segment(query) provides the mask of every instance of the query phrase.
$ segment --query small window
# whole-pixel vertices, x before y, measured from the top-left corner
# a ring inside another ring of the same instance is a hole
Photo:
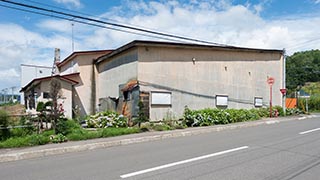
[[[159,105],[170,106],[172,102],[171,101],[171,92],[151,92],[151,104],[154,105]]]
[[[45,99],[49,99],[50,98],[50,94],[47,92],[43,92],[43,98]]]
[[[261,97],[255,97],[254,100],[254,106],[257,107],[262,107],[263,105],[263,98]]]
[[[130,101],[130,94],[132,94],[128,91],[123,91],[124,101]]]
[[[228,96],[226,95],[216,95],[216,106],[219,107],[227,107],[228,105]]]

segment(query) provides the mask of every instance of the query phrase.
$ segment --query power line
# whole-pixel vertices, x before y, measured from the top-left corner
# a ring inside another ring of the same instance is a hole
[[[320,37],[317,38],[309,40],[299,43],[292,45],[286,48],[288,49],[292,49],[300,47],[303,45],[308,44],[312,42],[320,40]]]
[[[103,19],[109,21],[117,22],[119,24],[125,25],[125,24],[127,25],[143,28],[145,29],[157,31],[156,29],[152,29],[152,28],[139,25],[137,25],[129,23],[122,22],[117,20],[104,17],[98,17],[100,16],[90,14],[77,11],[64,8],[48,4],[44,3],[31,0],[23,0],[25,1],[40,5],[53,8],[56,9],[57,9],[69,12],[77,13],[78,14],[87,16],[95,18]],[[178,41],[181,42],[183,41]]]
[[[150,34],[154,34],[156,35],[168,37],[172,38],[179,39],[201,43],[210,44],[221,46],[228,46],[230,45],[221,44],[208,41],[201,40],[172,34],[164,33],[156,31],[146,30],[148,29],[139,28],[132,26],[125,25],[114,23],[104,21],[91,18],[82,16],[59,11],[49,9],[31,5],[5,0],[0,0],[0,1],[18,6],[26,7],[27,8],[34,9],[42,11],[48,12],[65,16],[70,17],[77,19],[80,19],[89,21],[97,23],[104,24],[121,28],[135,30],[133,31],[138,31]]]
[[[33,11],[25,9],[9,6],[0,4],[1,7],[3,7],[7,8],[21,11],[31,13],[45,16],[50,17],[56,18],[79,23],[82,24],[89,25],[101,28],[117,31],[125,33],[128,33],[136,35],[144,36],[153,38],[157,38],[165,40],[181,42],[184,42],[182,41],[181,41],[173,39],[163,37],[151,35],[140,33],[130,31],[114,28],[101,25],[87,22],[78,20],[72,18],[68,18],[60,16],[44,13]]]

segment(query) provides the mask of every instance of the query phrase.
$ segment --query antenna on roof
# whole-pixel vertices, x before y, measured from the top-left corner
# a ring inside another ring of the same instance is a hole
[[[74,23],[73,22],[71,23],[72,29],[72,52],[74,52]]]

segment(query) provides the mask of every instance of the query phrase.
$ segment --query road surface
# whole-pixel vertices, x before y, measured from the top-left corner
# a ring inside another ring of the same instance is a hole
[[[278,179],[282,180],[314,180],[320,178],[320,118],[312,118],[310,119],[298,120],[244,128],[210,133],[186,137],[182,137],[157,141],[82,152],[12,162],[0,163],[0,179],[7,180],[74,180],[83,179],[87,180],[100,179],[106,180],[111,179],[142,179],[148,180],[181,179],[217,180],[232,179],[255,180],[259,179],[268,180]]]

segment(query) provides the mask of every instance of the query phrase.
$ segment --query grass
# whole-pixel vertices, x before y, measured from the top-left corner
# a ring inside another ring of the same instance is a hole
[[[0,143],[0,148],[13,148],[20,147],[33,146],[46,144],[50,142],[50,140],[49,136],[46,136],[41,134],[37,135],[38,134],[32,134],[34,135],[29,135],[22,137],[13,137],[1,142]]]
[[[110,128],[98,129],[95,131],[90,131],[85,129],[79,128],[74,128],[76,129],[72,129],[70,133],[66,135],[67,139],[73,141],[92,139],[97,138],[108,137],[117,136],[136,133],[140,133],[142,131],[138,128]],[[50,136],[54,134],[54,133],[53,129],[49,131],[45,131],[41,134],[35,134],[25,135],[20,137],[14,136],[8,139],[1,141],[0,142],[0,148],[9,148],[26,147],[31,146],[42,145],[50,143],[54,143],[52,142],[54,141],[50,140]]]
[[[138,128],[102,128],[104,129],[99,129],[95,131],[90,131],[83,129],[77,129],[73,130],[70,134],[67,135],[68,140],[76,141],[79,140],[84,140],[97,138],[108,137],[118,136],[123,135],[136,133],[140,133],[142,131]]]

